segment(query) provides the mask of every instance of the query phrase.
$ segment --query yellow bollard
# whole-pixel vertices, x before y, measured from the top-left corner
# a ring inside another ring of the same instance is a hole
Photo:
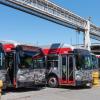
[[[1,79],[0,82],[0,100],[1,100],[2,90],[3,85],[3,81]]]
[[[98,71],[94,71],[92,74],[93,80],[93,85],[96,86],[100,86],[99,79],[99,72]]]

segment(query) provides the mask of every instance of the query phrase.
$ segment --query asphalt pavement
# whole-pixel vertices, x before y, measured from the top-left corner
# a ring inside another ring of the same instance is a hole
[[[33,89],[26,89],[22,88],[18,89],[10,89],[4,92],[1,98],[1,100],[100,100],[100,87],[94,87],[90,89],[88,88],[83,88],[79,87],[81,88],[69,87],[53,88],[43,87],[45,88]]]

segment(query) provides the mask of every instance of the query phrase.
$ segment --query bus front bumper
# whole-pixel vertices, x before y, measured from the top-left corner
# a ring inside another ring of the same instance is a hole
[[[28,82],[30,81],[24,82],[22,82],[18,81],[17,83],[17,87],[33,87],[37,85],[45,85],[46,83],[46,81],[44,80],[40,81],[34,81]]]
[[[88,86],[92,84],[92,80],[85,80],[83,81],[79,80],[81,81],[76,81],[76,86]]]

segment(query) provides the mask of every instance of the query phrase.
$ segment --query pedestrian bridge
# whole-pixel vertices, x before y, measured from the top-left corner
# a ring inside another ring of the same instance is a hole
[[[70,11],[59,6],[47,0],[0,0],[0,3],[14,8],[20,10],[24,12],[26,12],[30,14],[35,15],[39,17],[43,18],[56,23],[62,25],[76,30],[81,31],[85,33],[86,30],[87,32],[87,20],[75,14]],[[100,40],[100,27],[98,27],[95,25],[91,23],[90,24],[90,28],[89,32],[91,37],[95,39]]]

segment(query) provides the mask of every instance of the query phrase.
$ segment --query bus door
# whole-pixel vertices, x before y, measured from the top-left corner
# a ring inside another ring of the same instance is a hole
[[[7,72],[7,76],[9,81],[9,85],[8,86],[14,85],[15,73],[15,69],[16,59],[15,61],[16,57],[15,52],[11,51],[11,52],[6,53],[6,60]]]
[[[61,65],[60,69],[61,73],[61,84],[66,84],[64,85],[69,84],[73,84],[74,82],[74,59],[73,55],[62,55],[61,60]]]
[[[67,68],[68,68],[67,72],[67,76],[68,84],[74,84],[74,79],[75,81],[74,74],[75,64],[75,60],[73,55],[68,55],[68,60],[67,58],[68,63]]]

